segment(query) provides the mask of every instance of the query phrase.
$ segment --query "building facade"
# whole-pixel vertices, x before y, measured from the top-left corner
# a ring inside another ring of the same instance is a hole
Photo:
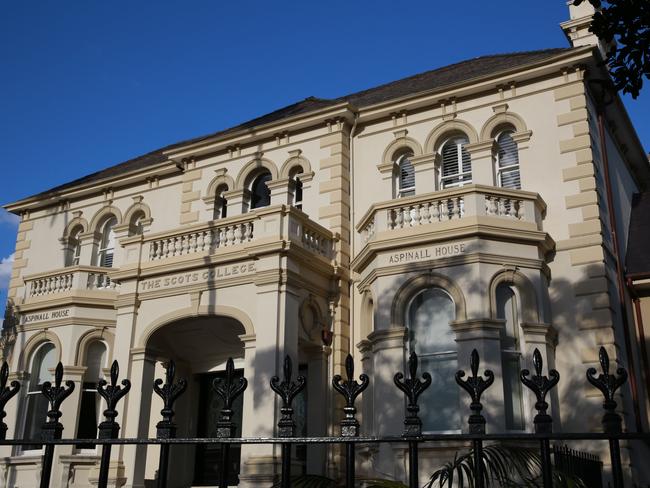
[[[485,400],[489,432],[531,430],[534,400],[521,389],[517,374],[538,347],[546,364],[561,371],[562,379],[550,402],[556,430],[585,432],[600,430],[601,398],[584,380],[584,369],[597,363],[598,348],[604,345],[613,360],[632,370],[636,387],[622,391],[620,405],[627,430],[648,429],[647,378],[628,287],[620,288],[620,263],[627,247],[632,195],[648,189],[650,165],[620,100],[610,91],[605,103],[598,42],[587,30],[591,7],[582,4],[563,25],[573,48],[481,57],[337,99],[310,98],[226,131],[166,147],[5,207],[21,217],[3,337],[3,356],[24,386],[6,418],[10,437],[36,437],[47,409],[37,390],[59,360],[76,389],[62,407],[65,437],[94,438],[101,408],[95,387],[114,359],[134,386],[119,408],[120,437],[153,437],[162,403],[151,396],[153,378],[164,377],[164,365],[172,358],[190,386],[177,405],[178,436],[211,436],[218,404],[210,387],[230,356],[250,383],[238,408],[242,436],[272,436],[280,409],[267,384],[289,353],[308,379],[301,433],[315,436],[336,433],[337,406],[329,386],[349,353],[372,381],[360,401],[361,429],[370,435],[400,434],[404,409],[403,398],[392,384],[392,373],[404,370],[408,352],[417,351],[423,369],[433,373],[433,388],[420,399],[426,432],[460,432],[467,406],[453,381],[453,372],[466,365],[473,347],[497,377]],[[60,487],[81,488],[96,485],[99,455],[94,445],[57,447],[54,478]],[[157,447],[123,446],[113,451],[110,477],[115,486],[141,487],[156,478]],[[2,447],[0,486],[37,487],[42,453],[39,446]],[[215,485],[214,448],[188,446],[175,450],[175,462],[188,468],[173,472],[172,487]],[[239,454],[239,486],[261,486],[278,472],[278,447],[245,445]],[[387,445],[360,451],[360,476],[404,477],[406,446]],[[648,445],[630,443],[623,446],[628,478],[648,481]],[[324,474],[335,469],[331,451],[312,447],[298,456],[307,473]],[[463,446],[425,452],[421,468],[423,476]]]

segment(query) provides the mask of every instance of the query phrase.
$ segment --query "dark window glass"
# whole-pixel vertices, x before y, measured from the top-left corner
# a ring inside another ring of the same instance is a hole
[[[265,172],[256,177],[251,186],[251,208],[254,209],[264,207],[270,205],[270,190],[267,186],[266,183],[272,179],[271,173]]]

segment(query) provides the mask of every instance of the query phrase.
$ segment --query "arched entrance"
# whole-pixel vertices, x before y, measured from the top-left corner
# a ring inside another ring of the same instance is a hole
[[[176,378],[185,378],[188,382],[187,390],[176,403],[176,420],[178,437],[216,437],[216,422],[223,404],[212,387],[213,381],[223,376],[227,359],[233,357],[238,375],[244,375],[244,342],[238,337],[247,333],[244,325],[233,317],[206,315],[197,317],[179,319],[157,328],[146,341],[147,356],[155,359],[155,377],[163,378],[167,361],[174,360],[176,364]],[[173,446],[172,455],[177,466],[185,466],[192,469],[170,470],[169,488],[192,486],[216,486],[219,474],[220,446],[203,445],[199,446]],[[230,484],[237,485],[239,470],[239,450],[234,448],[231,452],[229,472]],[[237,435],[241,435],[243,404],[243,396],[233,406],[237,413],[234,420],[237,424]],[[153,401],[151,412],[151,422],[154,426],[159,416],[160,402]]]

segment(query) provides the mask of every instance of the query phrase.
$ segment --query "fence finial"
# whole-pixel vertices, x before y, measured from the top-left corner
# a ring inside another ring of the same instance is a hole
[[[306,387],[306,380],[304,376],[299,375],[295,382],[291,380],[292,374],[292,361],[289,355],[286,355],[283,365],[283,371],[284,377],[281,382],[277,375],[272,377],[270,381],[270,385],[272,389],[282,400],[281,412],[282,416],[278,424],[278,433],[279,437],[293,437],[295,434],[295,429],[296,425],[293,416],[292,400]]]
[[[2,367],[0,367],[0,440],[6,439],[6,433],[8,428],[4,420],[6,416],[5,407],[8,401],[18,393],[20,389],[20,384],[17,380],[12,380],[9,387],[6,386],[9,374],[9,370],[7,362],[3,361]]]
[[[63,415],[60,411],[60,407],[64,400],[74,391],[75,385],[73,381],[69,380],[65,381],[65,387],[61,386],[63,377],[63,367],[60,361],[55,368],[55,382],[53,386],[49,380],[43,383],[41,389],[42,393],[47,399],[50,405],[50,409],[47,413],[48,421],[43,425],[41,435],[43,440],[50,440],[61,439],[63,429],[63,425],[59,422],[59,418]]]
[[[490,370],[485,370],[484,375],[486,379],[478,375],[480,360],[477,350],[473,349],[470,356],[470,367],[472,376],[468,376],[466,380],[461,379],[466,375],[464,371],[460,370],[456,372],[455,377],[456,383],[464,389],[470,396],[472,400],[470,407],[472,413],[469,417],[468,421],[470,434],[484,434],[486,421],[481,412],[483,408],[480,399],[485,390],[493,384],[494,380],[494,373]]]
[[[104,379],[100,379],[97,386],[98,393],[103,397],[107,404],[107,408],[103,412],[106,420],[100,423],[98,427],[100,439],[113,439],[117,437],[120,427],[115,420],[118,414],[116,410],[116,406],[120,399],[124,397],[129,391],[131,387],[131,382],[127,379],[123,379],[120,387],[117,383],[119,374],[119,365],[116,359],[114,360],[111,367],[110,374],[110,384]]]
[[[404,423],[405,428],[403,434],[404,437],[420,436],[422,432],[422,422],[418,415],[419,410],[418,401],[418,397],[430,386],[432,379],[428,372],[422,373],[422,380],[417,377],[418,362],[418,358],[416,353],[412,351],[409,357],[408,366],[410,377],[405,380],[403,373],[399,372],[394,375],[394,383],[406,396],[408,401],[407,406],[407,411]]]
[[[160,411],[163,418],[156,426],[158,438],[171,438],[175,437],[176,431],[176,426],[173,420],[174,413],[173,406],[176,399],[187,389],[187,380],[181,379],[176,383],[174,383],[175,371],[175,364],[173,360],[170,360],[167,366],[165,376],[165,382],[159,378],[154,381],[153,388],[154,391],[163,401],[164,408]]]
[[[359,375],[360,383],[353,379],[354,375],[354,365],[352,356],[348,354],[345,361],[345,367],[347,380],[343,381],[340,375],[335,375],[332,380],[332,384],[335,390],[345,398],[346,404],[343,409],[345,416],[341,421],[341,436],[346,437],[354,437],[359,435],[359,422],[355,419],[356,409],[354,405],[356,397],[366,389],[369,383],[369,377],[365,374]]]
[[[622,432],[622,419],[615,411],[617,404],[614,398],[616,390],[626,382],[628,376],[627,371],[623,368],[618,368],[615,374],[609,374],[609,357],[605,348],[601,346],[599,353],[599,360],[603,373],[596,377],[597,370],[592,367],[588,368],[586,375],[589,382],[601,391],[604,397],[603,407],[605,411],[602,421],[603,427],[605,432],[614,434]]]
[[[213,384],[213,388],[217,394],[221,397],[224,403],[224,407],[221,411],[219,420],[217,422],[217,437],[223,438],[234,437],[236,426],[232,419],[234,413],[232,409],[232,405],[235,399],[242,394],[248,385],[247,379],[243,377],[236,380],[234,370],[234,362],[231,356],[227,361],[226,366],[226,375],[224,379],[218,378],[214,379]]]
[[[522,370],[520,374],[520,378],[523,384],[533,391],[536,396],[537,400],[535,408],[538,412],[534,419],[535,429],[536,433],[552,433],[552,417],[546,413],[549,406],[545,399],[548,392],[559,382],[560,376],[558,372],[554,369],[549,370],[549,374],[550,378],[546,376],[542,376],[543,361],[540,351],[536,348],[533,355],[533,364],[535,368],[536,374],[528,378],[531,372],[527,369]]]

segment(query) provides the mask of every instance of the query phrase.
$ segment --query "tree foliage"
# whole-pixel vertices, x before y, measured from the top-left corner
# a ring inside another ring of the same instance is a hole
[[[643,85],[643,78],[650,79],[650,0],[588,0],[597,10],[592,19],[589,30],[605,43],[611,43],[608,48],[606,61],[616,88],[624,93],[629,93],[636,99]],[[580,5],[584,0],[574,0],[574,5]]]

